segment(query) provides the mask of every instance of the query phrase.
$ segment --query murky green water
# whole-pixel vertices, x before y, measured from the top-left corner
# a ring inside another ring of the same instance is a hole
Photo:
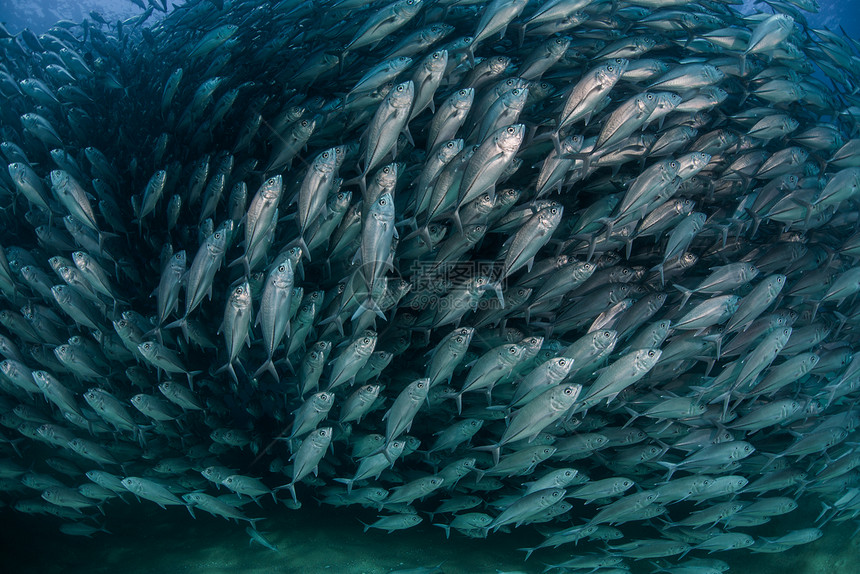
[[[65,536],[46,525],[50,522],[57,526],[60,521],[22,516],[7,510],[3,514],[0,554],[5,557],[1,571],[8,574],[167,574],[171,573],[226,574],[306,573],[383,574],[393,569],[442,564],[445,574],[494,574],[497,570],[542,573],[546,563],[558,563],[577,553],[600,551],[602,544],[589,543],[536,552],[528,562],[522,563],[523,553],[516,548],[537,544],[542,539],[533,531],[496,534],[485,540],[474,540],[455,534],[447,541],[443,531],[425,522],[410,530],[388,534],[374,529],[364,534],[359,520],[369,521],[376,517],[374,511],[352,512],[307,504],[303,509],[276,511],[270,501],[264,501],[268,518],[257,525],[269,541],[279,548],[279,553],[251,544],[242,526],[200,513],[194,521],[183,507],[162,510],[148,503],[124,507],[121,502],[112,502],[106,525],[113,535],[99,534],[91,538]],[[828,524],[822,539],[780,554],[752,554],[745,550],[712,554],[730,563],[732,574],[852,574],[860,571],[860,537],[853,537],[854,523]],[[793,522],[806,525],[814,518],[815,509],[809,509],[801,516],[797,511],[782,518],[782,531],[790,529]],[[637,561],[632,566],[633,573],[654,571],[651,561]],[[777,524],[758,527],[763,535]]]

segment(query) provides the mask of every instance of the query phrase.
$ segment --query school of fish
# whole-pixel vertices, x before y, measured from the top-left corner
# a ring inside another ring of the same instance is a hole
[[[710,574],[726,571],[725,552],[782,552],[820,538],[822,524],[860,516],[860,352],[860,266],[860,42],[806,22],[817,0],[769,0],[747,15],[725,0],[474,0],[321,1],[190,0],[171,10],[153,1],[132,18],[109,23],[96,12],[82,22],[61,21],[45,34],[0,32],[0,153],[7,166],[0,173],[0,498],[7,512],[49,515],[65,534],[91,536],[109,527],[112,508],[124,503],[174,505],[242,523],[252,540],[271,548],[256,522],[307,503],[368,508],[366,529],[422,528],[440,545],[446,536],[488,537],[500,530],[540,532],[545,541],[523,551],[530,568],[544,555],[552,572],[622,573],[658,564],[663,573]],[[802,506],[822,511],[817,520],[775,530],[770,521]]]

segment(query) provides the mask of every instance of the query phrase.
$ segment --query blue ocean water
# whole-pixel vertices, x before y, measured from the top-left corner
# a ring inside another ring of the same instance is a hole
[[[96,11],[108,20],[124,19],[140,13],[140,8],[129,0],[0,0],[0,21],[6,25],[10,32],[16,33],[25,28],[29,28],[37,34],[45,32],[59,20],[79,21],[88,16],[92,11]],[[821,10],[816,13],[804,13],[808,23],[813,27],[822,27],[833,31],[844,30],[847,35],[855,38],[860,37],[860,0],[817,0]],[[744,0],[741,11],[745,13],[768,12],[767,5],[763,2],[755,0]],[[167,7],[171,8],[178,3],[173,0],[166,0]]]
[[[455,535],[446,540],[443,531],[426,521],[418,527],[391,535],[374,530],[364,533],[361,522],[375,519],[375,511],[338,510],[306,500],[302,508],[294,511],[263,498],[264,519],[258,529],[279,549],[278,553],[249,542],[242,526],[199,512],[194,520],[184,508],[174,507],[162,510],[150,503],[126,505],[116,499],[107,505],[108,517],[103,524],[111,533],[96,533],[92,538],[68,537],[58,531],[59,520],[48,517],[27,517],[5,508],[0,515],[3,534],[0,538],[0,569],[12,573],[54,574],[145,573],[289,573],[322,572],[380,574],[395,569],[443,564],[446,573],[542,572],[545,564],[568,558],[570,552],[548,550],[537,553],[525,564],[520,549],[542,541],[536,533],[499,533],[484,541]],[[822,540],[778,554],[723,553],[719,557],[732,564],[732,572],[764,574],[784,573],[789,567],[797,574],[816,574],[826,572],[860,573],[859,539],[854,536],[855,522],[827,524]],[[132,2],[36,2],[1,0],[0,19],[13,34],[26,27],[38,33],[47,29],[57,19],[79,20],[93,9],[112,19],[133,15],[139,10]],[[808,16],[809,24],[834,29],[841,27],[852,37],[860,37],[860,19],[856,18],[859,3],[821,0],[821,13]],[[774,520],[774,531],[795,524],[810,524],[821,509],[805,507],[785,518]],[[582,550],[598,551],[602,545],[582,543]],[[636,572],[648,572],[652,568],[645,563],[634,566]]]

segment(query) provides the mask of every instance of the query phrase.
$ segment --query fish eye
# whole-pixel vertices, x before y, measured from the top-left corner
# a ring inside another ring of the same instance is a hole
[[[344,200],[346,196],[345,195],[343,192],[339,192],[337,196],[338,199],[340,200]]]
[[[509,349],[509,353],[511,354],[515,354],[516,352],[516,348],[514,347],[510,347]]]
[[[653,357],[655,354],[656,353],[652,350],[648,352],[648,356],[651,357]]]
[[[607,69],[608,72],[612,72],[613,71],[613,67],[610,65],[608,65],[606,69]]]
[[[459,336],[455,339],[457,343],[462,343],[464,341],[463,337]]]
[[[215,235],[215,239],[221,240],[221,232],[216,232]]]
[[[282,273],[286,271],[286,267],[284,265],[280,265],[278,268],[278,271]]]
[[[569,396],[570,395],[573,393],[572,389],[568,388],[564,390],[564,393]]]
[[[467,90],[463,89],[464,90],[460,90],[459,95],[464,96],[468,95],[468,94]]]
[[[366,337],[363,340],[363,341],[365,344],[369,344],[371,342],[370,338]]]

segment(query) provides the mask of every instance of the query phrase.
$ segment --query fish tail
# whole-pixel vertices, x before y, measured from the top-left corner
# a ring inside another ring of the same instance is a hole
[[[768,453],[762,452],[761,454],[769,460],[761,467],[761,473],[766,469],[778,459],[782,456],[779,454]]]
[[[292,374],[296,374],[296,371],[290,360],[288,356],[286,356],[281,360],[280,359],[279,363],[285,365]]]
[[[247,266],[248,265],[247,260],[247,256],[243,254],[243,255],[235,259],[228,264],[228,268],[232,268],[241,263],[243,263]]]
[[[480,451],[488,451],[492,453],[495,465],[499,463],[501,446],[500,442],[495,444],[477,447],[473,447],[473,450]]]
[[[812,305],[812,309],[811,314],[810,321],[814,320],[818,310],[820,303],[820,301],[814,301]]]
[[[505,307],[505,301],[502,289],[502,280],[505,278],[500,278],[495,281],[486,285],[481,287],[481,291],[482,290],[486,291],[493,290],[498,299],[502,309]]]
[[[261,374],[265,371],[267,371],[274,377],[277,382],[280,382],[280,378],[275,367],[271,355],[264,364],[260,367],[255,372],[252,376],[255,380]]]
[[[518,42],[517,47],[520,48],[522,47],[524,43],[526,30],[527,26],[527,23],[517,26],[517,40]]]
[[[193,382],[194,376],[195,376],[202,373],[204,371],[200,370],[195,370],[197,371],[190,371],[186,373],[187,378],[189,386],[190,389],[193,390]],[[234,376],[235,378],[235,374],[234,372]],[[238,385],[238,380],[237,383]]]
[[[631,416],[628,420],[621,428],[624,429],[631,425],[640,415],[635,411],[629,407],[624,407],[625,409]]]
[[[688,289],[678,284],[673,284],[673,287],[681,292],[683,296],[679,309],[683,308],[693,293],[693,290]]]
[[[613,231],[616,220],[611,217],[602,217],[595,220],[595,223],[602,223],[605,227],[605,233],[607,237],[611,236]],[[594,237],[594,234],[591,235]]]
[[[351,318],[351,321],[355,321],[358,317],[366,311],[371,310],[379,317],[384,320],[387,320],[382,310],[370,295],[360,305]],[[342,333],[342,327],[340,324],[339,326]]]
[[[417,218],[418,212],[412,216],[395,223],[395,227],[402,227],[407,226],[413,230],[413,232],[418,229]],[[411,233],[409,236],[410,237],[414,236]]]
[[[446,539],[449,539],[451,527],[449,525],[445,524],[437,523],[433,523],[433,525],[444,529],[446,534]]]
[[[594,254],[596,247],[596,234],[592,233],[588,239],[588,249],[586,257],[586,262],[590,262]],[[609,236],[607,233],[607,237]]]
[[[833,508],[833,507],[829,505],[824,502],[821,502],[822,506],[822,510],[821,511],[814,521],[816,523],[820,522],[827,512]],[[826,524],[831,519],[827,518],[822,525]]]
[[[163,328],[170,329],[177,327],[180,327],[182,331],[184,337],[187,342],[189,338],[187,319],[188,315],[187,314],[178,320],[170,323]]]
[[[225,371],[229,372],[236,386],[239,384],[238,378],[233,367],[232,362],[229,362],[214,372],[217,374],[219,374]]]
[[[463,234],[463,227],[459,212],[460,206],[459,204],[452,213],[451,217],[455,224],[459,233]]]
[[[664,267],[664,265],[665,261],[663,262],[651,269],[653,270],[651,271],[655,270],[659,271],[661,286],[665,286]]]
[[[557,157],[561,158],[564,154],[560,142],[560,127],[549,133],[549,137],[553,144]]]
[[[461,414],[462,410],[462,391],[454,396],[454,399],[456,403],[457,407],[458,415]]]
[[[538,547],[533,547],[535,548],[522,548],[518,549],[518,550],[526,552],[526,557],[522,560],[527,561],[532,554],[537,548]]]
[[[145,339],[150,339],[154,334],[156,338],[159,344],[163,344],[163,338],[160,325],[147,332],[143,335]]]
[[[258,521],[263,520],[266,518],[264,517],[259,517],[257,518],[249,518],[247,519],[253,529],[255,530],[257,529],[256,524]]]
[[[680,466],[679,463],[671,463],[664,461],[655,461],[660,465],[665,467],[669,470],[663,482],[668,482]]]
[[[505,308],[505,299],[502,290],[501,283],[501,279],[492,284],[492,287],[502,308]]]
[[[297,238],[296,242],[300,248],[304,256],[308,262],[311,262],[311,255],[310,250],[302,234]]]
[[[347,490],[348,494],[351,494],[351,491],[355,480],[351,479],[335,478],[333,479],[335,482],[339,482],[347,485]]]

